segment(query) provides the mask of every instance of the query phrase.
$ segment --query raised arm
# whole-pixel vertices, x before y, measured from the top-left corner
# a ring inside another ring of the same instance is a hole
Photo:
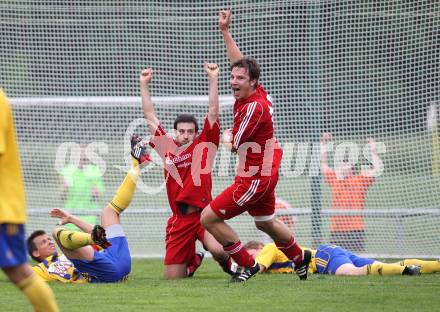
[[[219,12],[219,27],[224,39],[228,56],[230,63],[232,63],[242,58],[243,56],[241,52],[233,38],[229,30],[230,25],[232,16],[232,10],[223,10]]]
[[[144,117],[146,120],[150,131],[153,136],[159,124],[159,121],[156,114],[149,90],[149,83],[151,82],[153,75],[153,71],[150,67],[141,71],[140,78],[139,77],[143,112],[144,112]]]
[[[328,146],[327,144],[332,140],[332,136],[331,133],[323,133],[321,140],[321,144],[320,163],[321,170],[324,174],[327,172],[331,170],[331,169],[328,165]]]
[[[50,213],[51,217],[60,219],[59,224],[59,225],[63,225],[69,223],[76,225],[79,228],[83,231],[87,233],[91,233],[93,229],[94,225],[90,224],[63,210],[58,208],[54,208],[56,209],[52,209]]]
[[[209,99],[208,118],[211,128],[217,120],[219,112],[219,106],[218,83],[218,75],[219,69],[217,64],[205,63],[204,65],[204,69],[208,76],[209,84]]]

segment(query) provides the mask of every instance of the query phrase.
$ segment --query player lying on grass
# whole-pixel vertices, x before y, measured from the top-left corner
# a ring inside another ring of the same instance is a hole
[[[440,272],[440,261],[427,261],[415,259],[407,259],[394,263],[383,263],[376,260],[360,257],[347,250],[335,245],[320,245],[317,250],[306,248],[312,252],[312,260],[309,269],[309,273],[335,275],[355,276],[370,275],[417,275],[421,273],[433,273]],[[260,272],[279,273],[290,273],[294,271],[294,266],[290,260],[272,243],[265,245],[258,241],[250,241],[244,246],[248,251],[256,260],[260,266]]]
[[[95,283],[109,283],[122,281],[126,279],[131,270],[131,258],[126,237],[120,224],[120,215],[130,203],[136,187],[136,183],[140,174],[140,164],[145,165],[150,159],[145,146],[139,137],[134,135],[131,140],[133,161],[133,166],[118,189],[113,199],[103,210],[101,216],[101,225],[92,225],[61,209],[54,209],[49,213],[52,217],[60,219],[59,225],[71,223],[80,228],[83,232],[67,230],[61,227],[54,228],[53,237],[63,253],[57,253],[54,243],[44,231],[37,231],[31,234],[27,241],[29,255],[40,264],[33,267],[34,271],[46,281],[54,281],[82,283],[88,282]],[[99,246],[103,249],[98,251],[95,245]]]
[[[166,247],[164,263],[164,276],[169,279],[183,278],[192,276],[201,263],[203,257],[203,253],[196,253],[196,240],[200,241],[205,249],[209,251],[225,272],[232,275],[231,267],[232,263],[231,257],[227,254],[213,236],[202,227],[200,223],[201,210],[212,200],[212,185],[211,170],[218,147],[220,138],[220,127],[218,117],[219,106],[218,99],[218,65],[204,63],[204,69],[208,76],[209,86],[209,98],[208,111],[201,131],[199,134],[197,121],[194,116],[186,114],[178,116],[174,122],[175,139],[168,135],[157,117],[149,91],[149,86],[153,78],[153,70],[149,68],[142,71],[140,77],[140,86],[144,116],[152,136],[150,144],[163,161],[167,195],[172,214],[168,220],[166,228]]]

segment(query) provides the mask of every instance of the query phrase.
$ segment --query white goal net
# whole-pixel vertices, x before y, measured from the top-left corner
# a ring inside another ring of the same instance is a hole
[[[234,1],[234,16],[231,31],[244,54],[255,57],[263,67],[261,81],[274,100],[274,117],[277,137],[285,151],[276,195],[290,208],[279,211],[301,244],[308,246],[331,241],[331,216],[363,216],[365,232],[363,254],[396,257],[401,256],[440,257],[440,152],[437,121],[440,101],[440,35],[440,3],[433,1],[357,1],[339,0],[305,1]],[[217,11],[230,5],[228,1],[82,1],[23,1],[0,1],[0,21],[2,32],[0,39],[0,86],[5,89],[12,102],[26,186],[29,217],[27,232],[41,228],[50,231],[54,224],[47,213],[51,207],[64,207],[62,178],[67,163],[76,161],[75,151],[88,146],[90,161],[96,165],[92,172],[97,181],[95,207],[72,211],[84,215],[95,215],[109,201],[124,175],[127,153],[126,131],[135,120],[142,117],[139,95],[138,76],[141,69],[149,65],[156,71],[151,90],[160,120],[170,132],[174,118],[181,113],[194,113],[201,123],[207,108],[207,80],[202,69],[203,60],[220,64],[221,122],[222,130],[232,126],[232,100],[228,86],[229,73],[226,52],[217,24]],[[370,166],[368,149],[363,153],[368,138],[375,138],[383,168],[366,193],[364,210],[332,208],[332,192],[319,170],[319,140],[324,132],[332,132],[334,150],[329,151],[329,165],[333,168],[335,151],[346,150],[359,169]],[[158,166],[143,174],[143,182],[159,191],[154,194],[138,190],[133,203],[124,213],[122,221],[133,254],[139,256],[163,256],[165,226],[169,211],[163,184],[163,170]],[[214,196],[233,180],[235,158],[221,149],[213,173]],[[245,215],[230,221],[243,240],[266,239],[254,226],[251,217]],[[146,136],[145,125],[136,129]]]

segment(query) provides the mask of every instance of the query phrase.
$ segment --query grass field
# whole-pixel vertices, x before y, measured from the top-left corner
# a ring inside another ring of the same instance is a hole
[[[207,260],[192,279],[173,281],[167,281],[162,278],[162,262],[158,259],[134,260],[132,273],[128,281],[120,284],[103,284],[75,285],[51,284],[57,298],[61,311],[180,311],[337,311],[438,311],[440,307],[440,274],[411,277],[405,276],[382,277],[378,276],[359,277],[313,276],[307,281],[301,283],[295,276],[288,274],[274,274],[260,275],[244,284],[230,284],[226,275],[220,271],[212,260]],[[0,311],[32,311],[25,299],[14,286],[6,281],[5,275],[0,275]]]

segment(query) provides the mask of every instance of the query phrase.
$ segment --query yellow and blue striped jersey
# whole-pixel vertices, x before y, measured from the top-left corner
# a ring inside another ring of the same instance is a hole
[[[5,223],[22,224],[26,222],[25,195],[21,172],[20,160],[15,135],[15,127],[11,108],[4,92],[0,88],[0,223]]]
[[[47,282],[58,281],[64,283],[88,283],[88,278],[87,274],[81,273],[75,268],[73,264],[65,255],[61,254],[56,254],[48,257],[40,263],[32,267],[35,273]]]
[[[265,245],[259,253],[256,258],[257,263],[261,264],[266,268],[266,272],[271,273],[292,273],[294,268],[294,264],[289,260],[285,254],[276,247],[275,243],[271,243]],[[315,258],[316,250],[311,249],[306,247],[301,248],[309,250],[312,252],[312,259],[311,263],[309,267],[309,273],[316,273],[316,262]]]

